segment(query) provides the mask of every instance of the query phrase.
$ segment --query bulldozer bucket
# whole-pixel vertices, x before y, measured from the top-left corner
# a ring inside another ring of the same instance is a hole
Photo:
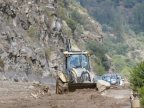
[[[71,92],[76,90],[77,89],[85,89],[83,88],[87,89],[86,88],[96,89],[96,83],[69,83],[68,86],[69,91],[71,91]]]

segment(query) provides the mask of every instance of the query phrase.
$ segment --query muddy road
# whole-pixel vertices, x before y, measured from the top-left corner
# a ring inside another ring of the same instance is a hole
[[[54,86],[50,86],[49,91],[48,93],[43,94],[38,88],[34,87],[32,83],[24,83],[16,82],[0,81],[0,108],[130,108],[130,102],[129,100],[130,90],[126,89],[112,89],[108,90],[105,94],[101,95],[93,89],[88,89],[76,90],[75,92],[71,92],[67,94],[59,95],[55,94]]]

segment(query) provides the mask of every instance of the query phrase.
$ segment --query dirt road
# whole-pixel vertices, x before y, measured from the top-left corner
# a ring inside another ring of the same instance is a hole
[[[52,85],[50,88],[49,93],[45,94],[46,95],[40,94],[37,93],[41,92],[38,90],[36,91],[32,85],[31,83],[24,83],[16,82],[0,81],[0,108],[130,108],[129,96],[129,92],[130,93],[128,89],[113,89],[109,90],[103,95],[101,95],[94,90],[93,89],[89,89],[77,90],[77,91],[62,95],[56,95],[54,92],[54,88]],[[38,94],[38,95],[35,96],[35,94]]]

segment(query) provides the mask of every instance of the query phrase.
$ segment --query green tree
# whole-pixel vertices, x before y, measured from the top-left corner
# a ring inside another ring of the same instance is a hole
[[[124,4],[125,7],[128,8],[132,8],[137,2],[137,0],[123,0]]]
[[[132,24],[133,22],[133,26],[132,26],[135,31],[135,32],[139,33],[137,32],[142,32],[144,29],[144,11],[143,13],[144,7],[144,3],[140,3],[142,4],[137,4],[133,9],[133,18],[132,16],[133,19]]]
[[[87,49],[91,50],[94,54],[96,56],[95,63],[96,61],[99,66],[101,70],[102,68],[103,67],[106,69],[104,70],[108,70],[110,66],[110,63],[105,56],[105,55],[107,51],[106,46],[104,46],[104,45],[94,41],[91,41],[87,42]]]
[[[144,108],[144,62],[139,63],[136,67],[135,66],[132,70],[130,76],[130,80],[131,86],[133,90],[138,92],[139,94],[140,92],[141,99],[141,103]]]

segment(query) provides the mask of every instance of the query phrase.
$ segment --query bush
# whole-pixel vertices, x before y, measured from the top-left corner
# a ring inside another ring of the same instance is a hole
[[[72,19],[68,19],[67,17],[66,21],[69,27],[71,28],[72,32],[74,32],[76,28],[77,23],[73,20]]]
[[[130,76],[130,80],[131,86],[133,90],[138,92],[139,93],[141,98],[140,97],[141,101],[141,105],[144,106],[144,62],[139,63],[136,67],[135,66],[132,70]]]
[[[94,56],[91,58],[91,63],[92,69],[96,74],[97,75],[103,75],[105,72],[105,68],[102,66],[101,61],[100,59]]]
[[[4,67],[4,62],[1,58],[0,56],[0,71],[3,71]]]
[[[87,43],[87,49],[92,51],[96,57],[98,59],[95,59],[95,63],[96,61],[97,63],[102,70],[103,70],[102,67],[106,69],[107,71],[109,69],[110,65],[110,64],[106,57],[105,58],[106,51],[107,53],[106,46],[103,45],[95,41],[90,41],[88,42]]]
[[[91,52],[92,50],[94,54],[102,60],[105,56],[106,51],[107,53],[106,46],[103,45],[95,41],[90,41],[88,42],[87,43],[87,48],[91,50]]]
[[[144,87],[143,87],[139,89],[140,96],[141,98],[140,99],[142,108],[143,106],[144,108]]]
[[[37,26],[35,25],[31,25],[28,31],[28,36],[35,40],[36,39],[38,39],[39,31]]]
[[[137,91],[138,89],[143,87],[144,85],[144,62],[139,63],[136,67],[135,67],[132,69],[130,78],[130,82],[132,86],[133,89]]]
[[[72,19],[76,21],[78,23],[82,25],[85,25],[86,24],[88,20],[88,16],[84,14],[80,14],[77,10],[73,10],[71,14]]]

